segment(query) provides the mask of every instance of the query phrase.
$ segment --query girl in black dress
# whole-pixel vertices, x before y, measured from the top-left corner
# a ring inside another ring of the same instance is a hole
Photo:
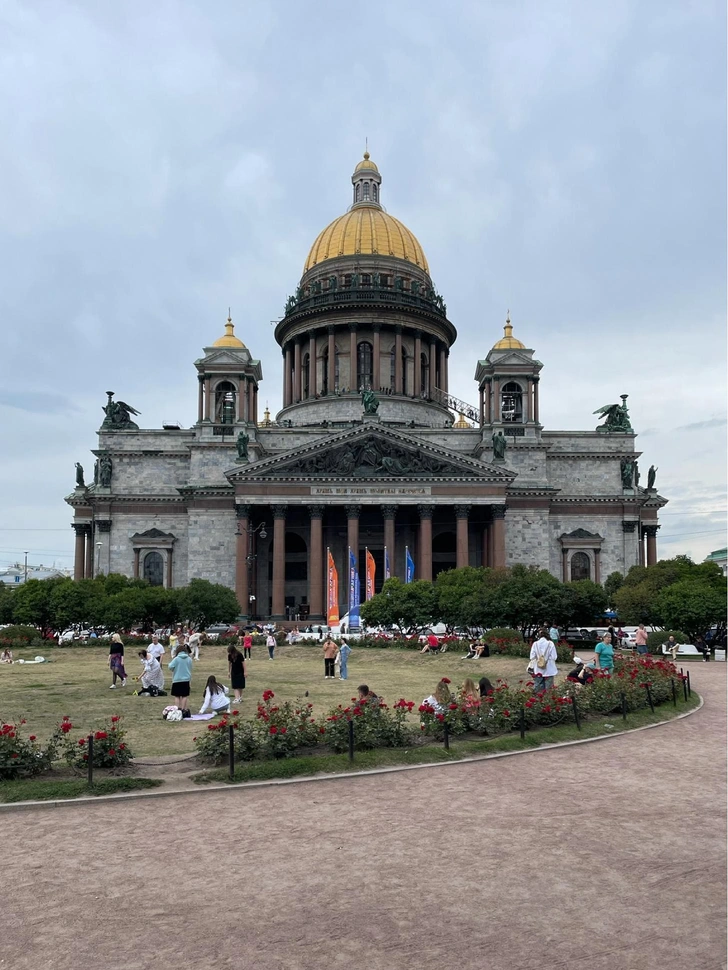
[[[245,689],[246,683],[245,677],[246,673],[244,655],[232,644],[228,649],[229,674],[232,687],[234,691],[234,702],[239,703],[242,699],[241,691]]]

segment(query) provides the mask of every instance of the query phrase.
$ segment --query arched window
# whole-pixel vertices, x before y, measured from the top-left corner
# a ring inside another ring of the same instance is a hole
[[[368,201],[369,197],[369,184],[370,183],[366,182],[363,185],[363,199]]]
[[[360,201],[360,186],[358,183],[355,188],[355,201],[358,202]]]
[[[236,420],[236,393],[234,385],[228,381],[223,381],[216,385],[215,392],[215,422],[219,424],[233,424]]]
[[[151,551],[147,553],[144,559],[143,570],[143,577],[151,586],[163,586],[164,562],[162,555],[158,552]]]
[[[571,581],[587,580],[590,579],[590,563],[589,556],[584,552],[577,552],[572,555],[571,560],[570,569]]]
[[[376,183],[372,183],[372,195],[373,201],[377,201],[377,187]]]
[[[501,394],[501,413],[503,422],[509,422],[522,423],[523,418],[522,401],[522,388],[517,382],[509,382],[503,386]]]
[[[420,392],[423,397],[427,397],[429,394],[429,363],[427,354],[421,352],[421,383]]]
[[[357,389],[371,388],[373,379],[373,351],[372,344],[366,341],[358,343],[357,354]]]
[[[310,396],[311,386],[311,367],[310,356],[307,352],[303,357],[302,368],[302,397],[305,399]]]

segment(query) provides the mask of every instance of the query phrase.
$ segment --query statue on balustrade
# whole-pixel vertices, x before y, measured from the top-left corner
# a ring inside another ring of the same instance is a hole
[[[76,487],[81,489],[86,487],[84,480],[84,471],[83,467],[80,463],[76,462],[75,464],[76,474],[75,479],[76,483]]]
[[[658,469],[652,464],[648,472],[647,486],[648,490],[653,490],[655,487],[656,473]]]
[[[106,488],[110,487],[113,469],[113,463],[111,457],[108,455],[102,455],[98,463],[98,484],[102,487]]]
[[[116,431],[139,430],[138,425],[131,419],[131,415],[137,415],[141,413],[122,401],[113,401],[114,392],[106,391],[108,399],[107,405],[102,407],[106,416],[101,427],[100,431]]]
[[[244,432],[239,432],[236,443],[237,455],[237,462],[247,462],[249,459],[248,452],[249,436]]]
[[[363,390],[361,394],[364,414],[373,415],[377,413],[379,405],[379,401],[373,390]]]
[[[632,488],[634,484],[635,478],[636,462],[630,459],[621,459],[620,467],[622,484],[624,488]]]
[[[597,427],[597,432],[610,433],[633,433],[626,404],[627,395],[621,395],[622,404],[615,404],[604,406],[592,413],[604,416],[605,420],[603,424]]]

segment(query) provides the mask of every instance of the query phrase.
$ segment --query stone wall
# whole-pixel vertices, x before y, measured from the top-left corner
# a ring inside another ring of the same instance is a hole
[[[98,538],[109,541],[108,571],[133,577],[134,552],[130,538],[136,533],[142,533],[153,528],[175,535],[176,539],[173,550],[173,586],[186,585],[188,568],[187,561],[188,549],[187,526],[187,514],[169,515],[146,515],[114,513],[112,520],[111,532],[105,535],[101,534]]]
[[[549,543],[549,514],[547,509],[509,509],[506,513],[505,525],[506,537],[506,563],[508,567],[519,564],[549,569],[552,573]]]
[[[235,588],[235,571],[236,519],[234,511],[191,509],[188,514],[187,573],[186,583],[194,577]]]

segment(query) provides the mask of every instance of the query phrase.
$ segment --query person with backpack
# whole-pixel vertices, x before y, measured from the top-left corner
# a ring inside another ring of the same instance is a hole
[[[557,654],[555,643],[548,638],[546,629],[540,629],[539,634],[539,639],[534,642],[531,649],[529,666],[534,682],[534,694],[553,688],[554,678],[559,672],[556,664]]]

